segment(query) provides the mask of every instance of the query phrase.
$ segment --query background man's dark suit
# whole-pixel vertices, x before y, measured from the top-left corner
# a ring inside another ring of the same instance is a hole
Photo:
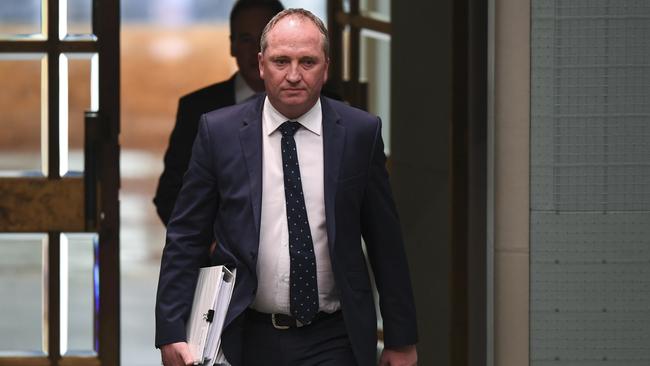
[[[208,113],[202,117],[188,170],[167,233],[167,241],[163,256],[156,308],[156,344],[161,345],[185,340],[185,324],[192,299],[191,289],[195,284],[198,268],[208,254],[208,247],[213,235],[219,244],[212,257],[213,264],[225,264],[237,268],[237,280],[222,339],[225,354],[233,365],[241,364],[242,329],[241,324],[244,311],[253,301],[257,287],[256,268],[259,238],[262,188],[262,109],[264,97],[259,95],[241,104]],[[380,304],[384,325],[384,341],[387,348],[415,344],[417,340],[414,303],[399,224],[388,181],[378,118],[328,98],[322,97],[324,161],[324,194],[327,231],[332,266],[347,330],[358,364],[363,366],[376,364],[376,317],[369,277],[360,241],[363,234],[380,296]]]
[[[164,159],[164,169],[159,181],[154,200],[158,214],[164,224],[167,225],[176,200],[182,184],[182,178],[187,168],[190,159],[193,143],[197,133],[199,120],[202,115],[210,111],[235,104],[235,75],[229,79],[206,87],[193,92],[182,97],[179,101],[175,124]]]

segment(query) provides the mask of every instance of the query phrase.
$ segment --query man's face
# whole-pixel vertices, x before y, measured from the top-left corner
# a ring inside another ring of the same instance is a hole
[[[316,102],[320,95],[321,88],[327,80],[328,60],[323,50],[323,38],[316,25],[307,19],[293,16],[287,16],[279,21],[267,35],[267,46],[264,52],[258,55],[260,75],[264,81],[266,91],[270,101],[275,108],[288,118],[296,118],[307,112]]]
[[[258,66],[257,55],[259,51],[260,37],[265,26],[274,15],[272,11],[266,7],[253,7],[242,10],[233,20],[231,27],[232,31],[231,38],[231,55],[236,58],[237,64],[241,75],[249,86],[258,93],[264,90],[264,84],[260,77]]]

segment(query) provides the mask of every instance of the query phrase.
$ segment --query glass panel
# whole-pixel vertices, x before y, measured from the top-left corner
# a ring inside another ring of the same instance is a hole
[[[80,40],[95,39],[92,30],[92,0],[59,0],[60,12],[61,16],[60,17],[60,38],[66,40]]]
[[[95,254],[98,238],[97,234],[83,233],[61,234],[61,349],[61,353],[65,355],[86,355],[94,353],[94,313],[95,295],[98,289],[97,277],[95,271],[96,267]]]
[[[42,13],[44,16],[44,10],[40,7],[46,2],[39,0],[2,0],[0,3],[0,39],[10,40],[39,39],[45,38],[42,29]]]
[[[568,365],[638,366],[650,364],[650,272],[650,89],[650,2],[637,0],[605,1],[532,0],[531,117],[531,215],[530,219],[531,239],[531,366]]]
[[[61,79],[60,83],[61,91],[60,124],[61,176],[79,175],[84,170],[84,111],[98,111],[97,65],[98,56],[94,54],[65,54],[61,59]]]
[[[368,111],[378,116],[382,119],[382,136],[385,145],[384,150],[387,155],[390,155],[390,128],[391,124],[390,113],[390,92],[391,88],[390,79],[390,36],[380,33],[367,30],[361,30],[361,46],[360,56],[361,60],[360,69],[360,81],[367,82],[368,102]]]
[[[0,176],[30,175],[35,176],[41,176],[47,173],[47,71],[46,56],[42,55],[20,54],[1,54],[0,59],[0,78],[3,82],[4,89],[0,96],[0,131]]]
[[[390,0],[359,0],[359,5],[361,14],[378,20],[389,21],[391,20],[391,13],[390,8],[391,4]]]
[[[0,310],[0,351],[1,355],[29,353],[43,353],[44,331],[44,285],[45,251],[47,240],[47,234],[0,234]]]

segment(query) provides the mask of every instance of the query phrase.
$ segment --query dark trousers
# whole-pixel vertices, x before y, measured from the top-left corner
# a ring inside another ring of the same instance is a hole
[[[340,311],[330,316],[319,320],[307,326],[282,330],[274,328],[270,321],[263,321],[246,317],[244,323],[244,345],[243,366],[357,366],[341,313]]]

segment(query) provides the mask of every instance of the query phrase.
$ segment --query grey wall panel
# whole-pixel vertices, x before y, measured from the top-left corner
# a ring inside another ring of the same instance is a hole
[[[636,0],[608,1],[534,0],[532,9],[531,162],[531,365],[650,365],[650,198],[650,3]]]

